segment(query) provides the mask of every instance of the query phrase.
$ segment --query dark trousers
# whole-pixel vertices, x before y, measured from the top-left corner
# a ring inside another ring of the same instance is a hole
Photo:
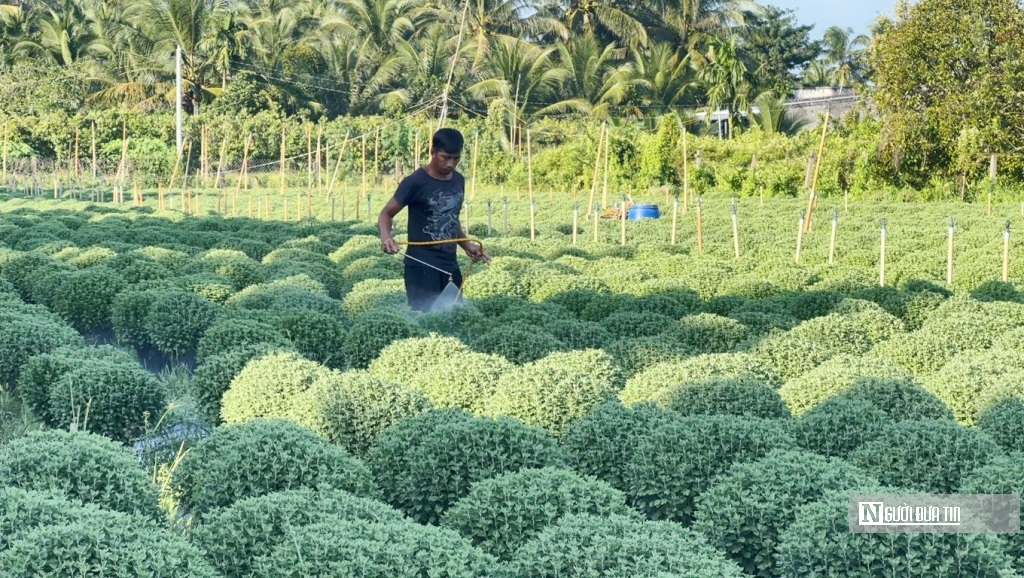
[[[449,275],[428,267],[413,263],[406,263],[405,267],[404,278],[408,304],[410,308],[420,311],[428,311],[445,288],[449,282]],[[458,289],[462,283],[462,276],[458,265],[451,268],[451,281]]]

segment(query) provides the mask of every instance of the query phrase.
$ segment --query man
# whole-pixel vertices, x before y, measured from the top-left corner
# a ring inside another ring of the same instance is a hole
[[[400,183],[396,192],[379,214],[378,223],[383,252],[390,254],[398,253],[400,245],[392,238],[393,218],[405,207],[409,208],[408,238],[410,242],[438,241],[465,237],[459,219],[464,199],[465,178],[455,170],[460,160],[464,141],[462,134],[455,129],[442,129],[433,134],[429,164],[416,170]],[[404,279],[409,307],[426,312],[450,281],[461,288],[462,277],[457,260],[457,253],[454,242],[422,246],[410,245],[406,251]],[[490,261],[490,256],[480,245],[466,241],[457,242],[473,261]]]

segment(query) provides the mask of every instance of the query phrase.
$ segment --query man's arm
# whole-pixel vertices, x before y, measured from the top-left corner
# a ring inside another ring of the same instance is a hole
[[[392,236],[393,222],[394,218],[404,207],[393,196],[388,202],[381,211],[378,218],[378,227],[381,238],[382,249],[385,253],[392,254],[399,252],[399,246]]]
[[[481,261],[490,262],[491,258],[485,249],[479,244],[469,241],[460,241],[459,244],[474,261]],[[463,238],[467,237],[461,226],[460,222],[457,227],[457,238]]]

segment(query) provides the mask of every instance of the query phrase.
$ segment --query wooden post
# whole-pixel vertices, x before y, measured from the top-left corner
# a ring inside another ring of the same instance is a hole
[[[670,241],[671,245],[676,245],[677,229],[678,214],[679,202],[679,196],[678,191],[674,196],[672,211],[671,234]]]
[[[318,194],[322,194],[323,183],[322,182],[321,158],[322,144],[322,125],[318,129],[318,133],[316,155],[316,172],[315,170]],[[311,193],[311,191],[307,189],[307,194]]]
[[[798,263],[800,262],[800,258],[802,245],[802,239],[804,227],[804,223],[806,215],[806,209],[801,209],[798,228],[796,243],[795,262]]]
[[[529,195],[531,202],[534,197],[533,190],[532,165],[532,149],[530,137],[530,130],[528,126],[526,130],[527,140],[527,154]]]
[[[1003,259],[1002,280],[1005,284],[1009,279],[1009,263],[1010,241],[1010,223],[1008,220],[1005,225],[1004,233],[1003,237],[1004,241]]]
[[[816,189],[821,166],[823,161],[823,157],[825,141],[830,115],[830,108],[827,109],[825,118],[822,129],[822,133],[815,165],[815,169],[811,189],[811,201],[809,207],[805,225],[807,233],[811,231],[813,216],[813,212],[815,205]]]
[[[608,172],[610,141],[610,129],[605,121],[605,141],[604,150],[603,173],[602,204],[606,206],[608,191]]]
[[[880,255],[879,282],[881,287],[885,287],[885,277],[886,255],[887,225],[887,219],[882,218],[881,223]]]
[[[376,184],[379,180],[379,149],[380,131],[379,126],[375,131],[374,151],[373,164],[373,171],[374,181]]]
[[[811,151],[808,160],[807,166],[805,172],[805,178],[804,189],[810,191],[812,182],[813,173],[815,165],[816,153],[813,151]]]
[[[188,179],[190,167],[190,163],[192,147],[192,142],[190,139],[187,143],[185,157],[185,169],[183,175],[183,188],[188,188]]]
[[[307,125],[307,190],[311,190],[313,174],[312,169],[312,125]]]
[[[620,220],[621,224],[620,240],[623,247],[626,243],[626,225],[627,211],[626,204],[627,198],[625,195],[622,197],[621,214]]]
[[[948,234],[947,261],[947,285],[952,286],[953,282],[954,243],[955,227],[955,219],[951,216],[949,221]]]
[[[241,166],[239,179],[235,190],[233,203],[232,214],[236,214],[236,208],[237,197],[242,187],[243,179],[247,179],[247,168],[248,158],[251,141],[251,133],[246,136],[246,140],[244,146],[242,167]]]
[[[835,249],[837,236],[838,216],[838,211],[833,211],[833,215],[831,227],[830,246],[828,264],[834,264]]]
[[[94,121],[92,124],[92,146],[91,150],[92,154],[92,177],[93,179],[97,178],[98,167],[96,129],[96,125]]]
[[[286,132],[285,124],[282,122],[282,129],[280,145],[280,194],[283,196],[285,192],[286,174]]]
[[[577,244],[578,228],[578,202],[574,200],[573,205],[573,213],[572,242],[573,246]]]
[[[162,183],[158,183],[158,207],[161,211],[165,210],[164,189],[163,191]]]
[[[702,202],[701,197],[697,196],[695,205],[696,215],[697,244],[699,253],[703,253],[703,237],[702,214],[701,210],[702,208]]]
[[[689,187],[688,151],[687,146],[687,132],[685,128],[682,132],[683,150],[683,173],[684,171],[683,180],[683,197],[682,214],[685,215],[687,210]]]
[[[738,208],[734,201],[731,207],[731,213],[733,234],[735,258],[740,259],[740,249],[738,231]]]
[[[328,198],[333,198],[332,195],[333,190],[344,155],[349,140],[347,134],[346,137],[342,142],[341,149],[338,153],[334,170],[332,173],[326,194]]]
[[[214,189],[219,191],[224,170],[226,159],[226,153],[228,141],[228,136],[225,136],[222,140],[220,155]]]

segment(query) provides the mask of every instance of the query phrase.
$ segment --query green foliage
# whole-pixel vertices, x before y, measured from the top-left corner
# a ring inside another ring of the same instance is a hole
[[[790,380],[779,390],[780,394],[795,415],[800,416],[828,398],[838,395],[864,381],[881,380],[899,380],[911,378],[910,373],[905,369],[890,361],[877,358],[842,355],[833,358],[801,376]],[[886,412],[888,408],[879,408]]]
[[[69,274],[63,280],[53,297],[53,309],[78,330],[83,331],[109,328],[111,324],[111,307],[115,296],[128,285],[121,275],[106,266],[99,265]]]
[[[837,396],[824,401],[802,415],[794,426],[792,432],[799,446],[824,456],[845,458],[865,443],[881,436],[890,423],[890,417],[867,400]]]
[[[638,438],[626,466],[626,491],[630,505],[644,513],[650,520],[670,520],[686,524],[693,520],[696,499],[713,484],[716,477],[724,472],[733,464],[760,459],[775,449],[795,449],[795,443],[784,421],[730,416],[690,416],[659,424]]]
[[[204,414],[215,423],[220,421],[222,398],[234,379],[250,361],[274,353],[294,351],[288,346],[283,347],[270,344],[259,344],[230,349],[205,359],[195,372],[190,389]]]
[[[625,494],[600,481],[561,468],[549,467],[540,469],[529,469],[497,476],[480,482],[473,486],[469,494],[457,502],[445,515],[442,525],[455,530],[485,551],[502,560],[508,560],[525,543],[566,515],[575,514],[631,516],[640,520],[640,515],[625,506]]]
[[[292,396],[290,406],[285,415],[272,417],[290,417],[356,456],[363,456],[382,432],[402,420],[432,408],[431,403],[423,393],[408,386],[388,382],[376,377],[364,370],[341,371],[320,372],[309,388]]]
[[[576,351],[553,353],[539,360],[516,368],[503,374],[498,381],[495,393],[485,404],[484,414],[491,416],[510,416],[530,425],[541,427],[558,437],[571,422],[584,416],[597,405],[614,398],[622,383],[622,378],[611,357],[601,350],[589,349]]]
[[[0,383],[14,384],[22,367],[32,356],[52,351],[63,346],[83,345],[82,337],[69,326],[60,321],[44,314],[35,314],[5,305],[0,311],[0,326],[4,327],[0,334]]]
[[[731,415],[761,418],[783,418],[790,417],[790,412],[777,390],[747,375],[739,377],[720,377],[687,383],[673,390],[664,396],[665,407],[683,415]]]
[[[863,445],[850,455],[850,462],[875,475],[882,483],[910,487],[934,493],[951,493],[958,488],[962,479],[976,469],[985,465],[995,458],[1003,454],[1002,450],[988,434],[961,426],[950,420],[902,421],[888,428],[879,436]]]
[[[1024,484],[1024,462],[1020,453],[1014,453],[997,459],[967,475],[956,492],[960,493],[995,494],[1021,494]],[[1005,552],[1011,557],[1015,570],[1019,573],[1024,571],[1024,536],[1020,533],[1001,535],[1005,543]]]
[[[0,552],[0,577],[8,578],[62,575],[101,575],[122,578],[144,575],[161,576],[190,576],[198,578],[214,578],[218,575],[202,558],[200,550],[183,538],[163,529],[122,521],[115,521],[101,517],[73,521],[66,524],[46,525],[16,533],[9,548]]]
[[[290,530],[321,523],[351,520],[363,520],[377,522],[397,522],[403,519],[399,512],[378,501],[353,495],[345,491],[333,489],[316,490],[306,488],[272,493],[240,500],[227,507],[215,510],[193,531],[193,542],[203,550],[206,559],[224,576],[249,576],[257,560],[270,555],[286,538]]]
[[[747,337],[749,332],[748,328],[736,320],[708,313],[682,317],[671,330],[672,336],[688,349],[697,354],[726,353],[732,351]]]
[[[167,355],[180,356],[195,349],[204,332],[213,324],[219,313],[219,307],[209,300],[189,292],[168,292],[158,296],[151,304],[145,320],[145,325],[149,342],[159,351]]]
[[[754,576],[771,577],[779,575],[773,560],[780,533],[796,520],[798,506],[817,500],[826,492],[877,484],[877,481],[845,462],[799,451],[776,451],[755,462],[735,465],[698,499],[693,528],[708,537],[711,544],[726,552],[741,565],[746,573]]]
[[[358,575],[403,578],[417,578],[423,576],[442,576],[454,578],[482,578],[494,576],[498,566],[495,559],[475,548],[465,539],[452,530],[423,526],[405,521],[396,522],[356,520],[346,520],[302,526],[289,531],[284,539],[268,557],[258,560],[253,576],[259,577],[299,578],[309,576],[344,575]]]
[[[535,326],[520,322],[497,325],[473,341],[471,346],[478,352],[501,356],[516,364],[524,364],[536,361],[556,351],[567,349],[565,344]]]
[[[979,414],[976,425],[978,429],[988,434],[1007,452],[1018,452],[1024,450],[1024,401],[1016,397],[1009,397],[995,403]]]
[[[394,341],[416,337],[422,337],[426,334],[421,328],[400,314],[386,311],[369,311],[354,320],[351,328],[345,339],[342,355],[350,368],[366,369],[374,359],[378,357],[383,349]]]
[[[662,403],[677,390],[689,384],[713,378],[748,378],[775,387],[781,384],[777,374],[756,358],[748,354],[739,353],[711,354],[695,356],[679,361],[669,361],[652,365],[629,379],[620,395],[620,400],[629,405],[648,401]]]
[[[994,578],[1006,576],[1011,563],[1004,552],[1004,545],[998,536],[982,534],[946,533],[849,533],[849,495],[854,494],[905,494],[921,493],[908,488],[881,487],[875,486],[851,487],[826,494],[820,499],[797,508],[793,523],[779,534],[775,566],[781,576],[801,576],[813,574],[825,578],[880,578],[892,575],[894,566],[900,576],[919,578],[938,576],[954,578]]]
[[[402,421],[382,434],[365,459],[383,490],[387,501],[417,522],[438,525],[447,509],[467,495],[474,484],[497,475],[532,468],[563,465],[565,460],[563,451],[545,431],[508,418],[475,418],[459,410],[440,410]]]
[[[200,363],[212,356],[234,348],[260,344],[264,344],[282,347],[287,347],[291,345],[288,339],[269,324],[252,319],[241,318],[221,317],[206,330],[198,342],[196,349],[197,359]]]
[[[339,369],[345,367],[346,361],[341,354],[347,334],[347,329],[337,317],[313,311],[298,310],[279,314],[273,320],[274,325],[294,346],[299,353],[308,359],[319,362],[331,368]]]
[[[618,515],[602,516],[571,514],[562,517],[556,524],[541,531],[537,537],[520,548],[509,563],[507,574],[508,578],[590,578],[640,576],[714,576],[724,578],[739,578],[744,575],[738,566],[710,544],[703,535],[670,522],[639,521],[631,517]]]
[[[892,420],[954,419],[953,412],[940,400],[909,377],[883,378],[863,377],[858,379],[854,385],[837,394],[837,398],[864,400],[883,412]]]
[[[112,328],[119,343],[139,349],[143,349],[151,346],[146,325],[146,320],[153,303],[164,294],[163,290],[154,289],[142,290],[129,289],[121,292],[114,298],[110,314]]]
[[[924,378],[923,386],[951,409],[959,422],[965,425],[977,424],[978,416],[999,400],[1012,396],[1024,396],[1024,364],[1018,351],[993,350],[983,352],[963,353],[954,357],[937,372]]]
[[[311,431],[289,420],[269,419],[256,419],[246,423],[219,426],[206,438],[197,443],[182,459],[173,473],[170,483],[182,507],[199,519],[240,500],[286,490],[306,488],[317,489],[330,488],[347,491],[360,497],[377,498],[380,494],[367,467],[340,448],[328,444]]]
[[[92,504],[112,510],[156,520],[159,516],[156,487],[152,484],[147,473],[129,451],[123,446],[97,434],[56,430],[30,432],[0,447],[0,488],[17,488],[32,490],[58,492],[70,499]]]
[[[257,418],[286,416],[295,398],[309,389],[316,380],[328,372],[326,368],[291,351],[277,351],[251,359],[235,377],[221,399],[221,419],[226,423],[242,423]]]

